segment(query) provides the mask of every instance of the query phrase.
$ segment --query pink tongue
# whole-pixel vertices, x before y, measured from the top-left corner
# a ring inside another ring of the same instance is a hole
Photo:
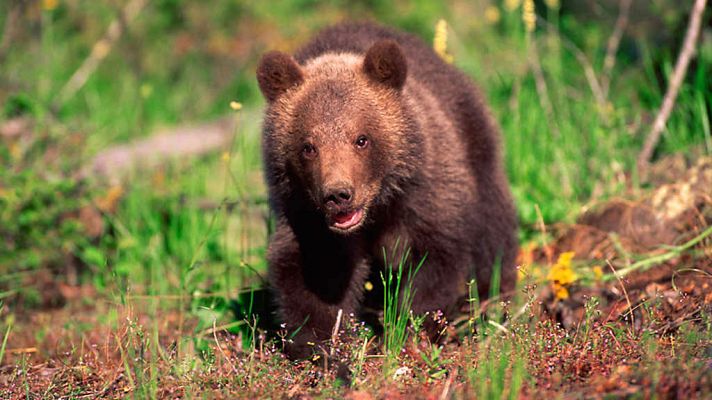
[[[352,211],[353,212],[345,213],[339,213],[334,217],[335,222],[339,224],[343,224],[348,222],[352,219],[356,212]]]

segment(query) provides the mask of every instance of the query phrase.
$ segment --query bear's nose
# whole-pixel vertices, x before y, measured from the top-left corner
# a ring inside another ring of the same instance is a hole
[[[325,191],[324,202],[327,206],[345,206],[350,204],[353,197],[353,189],[347,185],[342,184],[328,189]]]

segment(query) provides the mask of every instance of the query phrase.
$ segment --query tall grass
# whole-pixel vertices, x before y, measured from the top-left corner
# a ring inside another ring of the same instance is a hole
[[[7,327],[4,334],[2,339],[2,343],[0,346],[0,365],[2,365],[2,363],[5,353],[7,343],[12,327],[12,320],[11,320],[7,323]],[[0,301],[0,314],[1,314],[4,308],[4,304]]]
[[[386,359],[384,364],[386,375],[390,374],[397,362],[406,342],[408,334],[408,324],[411,317],[411,307],[415,291],[413,287],[413,279],[425,261],[427,256],[423,256],[417,264],[413,265],[411,258],[410,248],[402,244],[397,240],[392,250],[392,254],[400,254],[397,265],[393,265],[393,255],[390,260],[384,247],[383,252],[385,270],[381,274],[384,291],[383,298],[383,323],[384,327],[383,342],[383,349]]]
[[[468,379],[478,399],[517,399],[528,376],[525,356],[526,352],[522,351],[513,340],[504,336],[496,336],[490,341],[484,340],[477,348],[478,355],[475,359],[475,367],[467,369]]]
[[[478,294],[476,280],[471,280],[468,284],[468,296],[469,312],[467,344],[472,351],[466,354],[467,365],[466,372],[468,380],[476,397],[484,399],[514,399],[519,398],[519,394],[528,376],[527,363],[527,341],[521,339],[521,332],[515,332],[511,325],[520,322],[509,319],[504,323],[508,328],[503,325],[506,310],[501,306],[501,302],[493,302],[487,306],[487,310],[482,310]],[[499,299],[501,278],[501,261],[497,259],[493,267],[493,272],[490,281],[489,299],[495,300]],[[521,299],[516,295],[512,303],[517,304]]]

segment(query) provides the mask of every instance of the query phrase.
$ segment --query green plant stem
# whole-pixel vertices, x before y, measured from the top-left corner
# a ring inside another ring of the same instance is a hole
[[[3,360],[7,342],[9,337],[10,332],[13,324],[9,324],[6,330],[6,332],[3,339],[2,345],[0,348],[0,365],[2,365],[2,360]]]
[[[619,278],[625,276],[635,271],[644,271],[654,266],[674,258],[678,256],[685,251],[693,247],[712,234],[712,227],[709,227],[699,235],[687,242],[679,246],[674,247],[671,251],[639,261],[629,266],[619,270],[614,274],[608,274],[601,278],[605,281],[610,281],[616,278],[616,274]]]

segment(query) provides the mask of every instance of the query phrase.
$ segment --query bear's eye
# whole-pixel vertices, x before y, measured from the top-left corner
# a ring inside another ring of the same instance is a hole
[[[369,142],[368,138],[364,135],[360,135],[362,136],[359,136],[355,143],[355,144],[357,147],[362,149],[368,146]]]
[[[302,154],[307,158],[313,158],[316,154],[316,149],[312,144],[306,143],[302,148]]]

